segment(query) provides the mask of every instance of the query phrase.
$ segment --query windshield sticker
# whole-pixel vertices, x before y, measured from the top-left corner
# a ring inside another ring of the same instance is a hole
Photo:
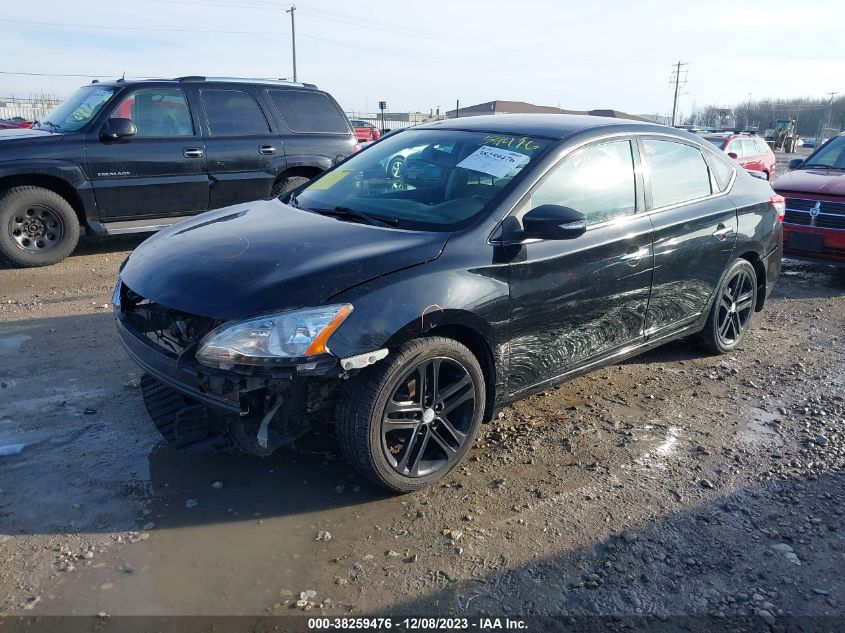
[[[348,169],[338,169],[324,176],[314,183],[307,188],[311,190],[321,191],[328,190],[340,181],[348,176],[353,171]]]
[[[538,150],[541,147],[537,143],[525,137],[518,138],[513,136],[493,135],[487,135],[482,141],[483,143],[500,147],[504,146],[512,150],[520,149],[531,152]]]
[[[457,164],[457,167],[475,171],[490,175],[496,178],[502,178],[529,161],[529,156],[517,152],[484,145]]]

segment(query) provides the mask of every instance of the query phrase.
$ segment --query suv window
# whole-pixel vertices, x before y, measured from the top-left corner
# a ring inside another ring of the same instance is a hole
[[[269,90],[269,94],[283,120],[291,131],[305,133],[325,133],[348,134],[349,128],[346,119],[326,94],[318,92],[295,90]]]
[[[590,225],[635,213],[636,193],[634,167],[631,143],[627,140],[609,142],[578,150],[568,157],[546,177],[531,194],[530,209],[545,204],[556,204],[570,207],[585,214]]]
[[[725,149],[725,153],[735,153],[737,156],[737,158],[743,158],[744,154],[740,139],[736,139],[731,141]]]
[[[757,147],[757,154],[767,154],[769,148],[767,143],[762,139],[754,139]]]
[[[179,89],[152,88],[135,91],[124,98],[111,114],[109,118],[127,118],[132,120],[137,128],[137,137],[174,137],[194,135],[194,128],[189,107],[184,92]]]
[[[712,194],[708,167],[700,151],[695,147],[678,142],[650,139],[643,139],[644,158],[650,175],[652,207],[657,208],[689,201]]]
[[[754,139],[742,139],[742,143],[743,151],[744,156],[753,156],[759,154],[759,149]]]
[[[201,97],[206,113],[210,134],[214,136],[232,136],[265,134],[270,132],[270,127],[264,114],[255,98],[247,92],[229,89],[201,90]]]

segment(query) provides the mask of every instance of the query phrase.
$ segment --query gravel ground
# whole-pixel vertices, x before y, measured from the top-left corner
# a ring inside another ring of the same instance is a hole
[[[331,615],[371,613],[653,616],[660,619],[681,615],[745,618],[763,629],[792,630],[789,617],[826,616],[841,626],[845,613],[845,362],[845,277],[837,270],[789,262],[764,313],[759,313],[742,348],[724,357],[705,356],[682,343],[675,343],[520,402],[485,427],[464,465],[441,485],[406,496],[389,496],[360,479],[341,460],[329,429],[269,458],[177,454],[162,444],[142,405],[138,371],[120,348],[108,302],[118,265],[137,241],[85,244],[76,255],[51,269],[0,269],[0,559],[0,614],[292,614],[303,610]]]

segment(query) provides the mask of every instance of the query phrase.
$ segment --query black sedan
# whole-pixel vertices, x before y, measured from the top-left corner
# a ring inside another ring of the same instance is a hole
[[[555,115],[469,117],[424,125],[386,137],[281,200],[253,202],[206,213],[162,231],[136,249],[122,267],[114,298],[119,333],[129,354],[147,372],[142,387],[149,412],[165,437],[183,448],[234,447],[263,455],[296,439],[317,423],[334,423],[341,452],[363,475],[394,491],[411,491],[443,478],[467,453],[481,425],[506,404],[602,365],[613,363],[674,339],[689,337],[710,353],[730,352],[743,340],[755,312],[762,309],[780,271],[784,200],[697,136],[675,129],[607,118]],[[415,148],[398,178],[385,172],[385,159]]]

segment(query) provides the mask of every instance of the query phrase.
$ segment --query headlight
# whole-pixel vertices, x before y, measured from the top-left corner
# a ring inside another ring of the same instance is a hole
[[[282,359],[307,357],[330,352],[326,344],[329,338],[353,310],[353,305],[342,304],[282,312],[251,319],[224,324],[207,334],[200,343],[196,356],[200,363],[213,367],[230,364],[253,365],[271,365]]]

